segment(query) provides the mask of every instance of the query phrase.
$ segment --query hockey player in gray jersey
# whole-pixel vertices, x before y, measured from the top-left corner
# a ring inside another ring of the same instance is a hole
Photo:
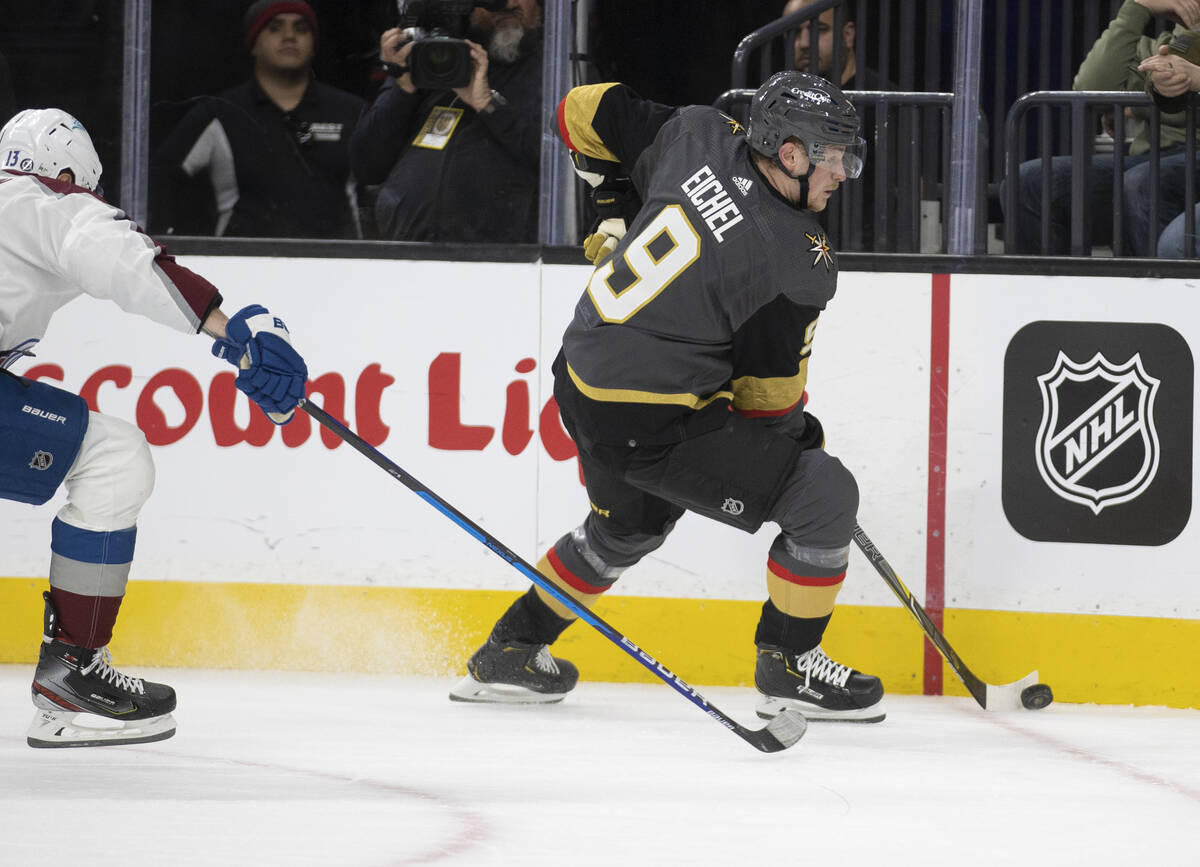
[[[573,88],[559,106],[559,128],[580,173],[611,201],[641,202],[626,232],[619,217],[608,216],[584,245],[595,266],[554,364],[555,394],[565,424],[576,444],[592,509],[579,527],[561,537],[538,563],[539,571],[574,599],[588,606],[615,583],[622,572],[659,547],[686,510],[753,533],[768,520],[780,526],[766,563],[767,597],[755,635],[760,716],[769,717],[790,706],[812,718],[871,722],[883,719],[881,681],[830,659],[819,646],[846,572],[858,501],[855,479],[837,459],[824,451],[822,426],[804,408],[808,364],[819,314],[836,291],[837,259],[816,217],[842,182],[862,172],[864,146],[855,109],[838,88],[816,75],[788,71],[774,76],[754,94],[746,128],[713,108],[694,106],[674,109],[640,99],[620,83]],[[454,700],[537,702],[559,701],[578,681],[576,666],[548,651],[575,615],[536,586],[512,603],[467,665],[468,676],[450,692]]]

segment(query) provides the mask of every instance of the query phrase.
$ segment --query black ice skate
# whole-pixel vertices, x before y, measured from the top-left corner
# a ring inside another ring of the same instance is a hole
[[[771,719],[784,708],[794,708],[811,720],[834,720],[860,722],[878,722],[886,718],[881,704],[883,689],[879,678],[859,672],[831,660],[819,646],[807,652],[798,654],[781,647],[759,644],[755,674],[755,685],[764,696],[757,710],[758,717]]]
[[[549,703],[561,701],[578,681],[578,669],[571,662],[551,656],[547,645],[516,642],[501,642],[490,636],[486,643],[472,655],[467,664],[469,675],[450,691],[450,699],[456,701],[498,703]]]
[[[169,738],[175,733],[176,725],[171,713],[176,705],[175,692],[171,687],[122,674],[112,667],[112,657],[107,648],[89,649],[75,646],[52,638],[56,616],[47,592],[46,597],[46,630],[32,687],[33,703],[38,710],[27,734],[28,746],[41,748],[94,746],[151,742]]]

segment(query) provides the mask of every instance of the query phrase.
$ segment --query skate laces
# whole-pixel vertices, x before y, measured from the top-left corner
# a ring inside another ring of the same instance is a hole
[[[544,673],[552,674],[556,675],[560,673],[559,667],[550,652],[547,645],[541,645],[532,659],[532,663],[536,668]]]
[[[850,667],[835,662],[826,655],[820,646],[819,646],[797,657],[797,668],[806,671],[809,679],[815,678],[840,688],[844,687],[852,671]]]
[[[96,676],[125,691],[144,694],[144,687],[142,679],[123,674],[112,667],[112,657],[108,648],[104,647],[97,650],[88,664],[80,669],[80,674],[87,675],[95,670]]]

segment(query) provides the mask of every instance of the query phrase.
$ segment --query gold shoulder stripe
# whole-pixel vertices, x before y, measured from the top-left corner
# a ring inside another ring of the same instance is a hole
[[[733,400],[733,393],[728,391],[720,391],[707,398],[702,398],[690,393],[665,393],[628,389],[614,389],[591,386],[584,382],[568,363],[568,372],[576,387],[589,399],[605,402],[618,402],[666,405],[679,405],[694,409],[701,409],[720,399]]]
[[[618,85],[616,82],[575,87],[569,91],[559,105],[558,116],[561,136],[569,148],[590,157],[620,163],[619,159],[607,147],[593,128],[592,122],[601,99],[606,91]]]

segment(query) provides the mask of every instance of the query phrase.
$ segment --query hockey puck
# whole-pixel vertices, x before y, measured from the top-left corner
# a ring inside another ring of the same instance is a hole
[[[1045,684],[1038,683],[1024,689],[1021,693],[1021,703],[1028,710],[1040,710],[1053,702],[1053,694],[1050,687]]]

